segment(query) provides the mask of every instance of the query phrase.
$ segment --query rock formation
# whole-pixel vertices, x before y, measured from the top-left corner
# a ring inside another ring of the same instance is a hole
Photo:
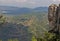
[[[59,29],[60,31],[60,25],[59,27],[60,23],[60,3],[58,7],[56,4],[53,4],[49,6],[48,11],[48,18],[50,30],[48,31],[54,33],[59,34],[60,33]]]

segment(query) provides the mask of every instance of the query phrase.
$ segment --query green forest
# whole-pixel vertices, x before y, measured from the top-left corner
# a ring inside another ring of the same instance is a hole
[[[53,33],[48,33],[49,27],[48,19],[47,15],[49,15],[45,12],[41,12],[40,14],[40,12],[38,13],[25,14],[17,15],[12,15],[0,14],[0,33],[1,37],[0,35],[0,41],[60,41],[59,37],[58,36],[60,35],[56,35]]]

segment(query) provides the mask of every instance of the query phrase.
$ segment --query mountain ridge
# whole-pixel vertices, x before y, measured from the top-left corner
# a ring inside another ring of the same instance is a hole
[[[41,7],[31,8],[23,7],[19,8],[19,7],[7,6],[0,6],[0,13],[9,14],[21,14],[26,13],[39,12],[47,12],[48,11],[48,7]]]

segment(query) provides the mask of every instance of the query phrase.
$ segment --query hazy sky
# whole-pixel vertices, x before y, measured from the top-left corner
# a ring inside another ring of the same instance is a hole
[[[53,3],[58,4],[60,3],[60,0],[0,0],[0,5],[4,5],[11,6],[24,7],[37,7],[44,6],[48,6]]]

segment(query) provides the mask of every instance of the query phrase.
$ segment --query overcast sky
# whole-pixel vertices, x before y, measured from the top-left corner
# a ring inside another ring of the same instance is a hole
[[[32,7],[30,8],[35,7],[46,6],[50,6],[49,5],[54,3],[56,4],[59,4],[60,2],[60,0],[0,0],[0,5],[12,6],[23,7]]]

